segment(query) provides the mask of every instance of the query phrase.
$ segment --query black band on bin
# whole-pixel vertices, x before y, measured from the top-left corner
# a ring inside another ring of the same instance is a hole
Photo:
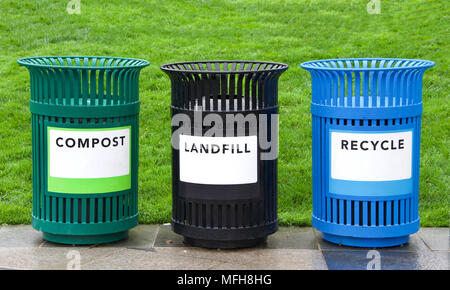
[[[216,114],[224,118],[228,115],[234,115],[241,114],[245,116],[251,114],[259,115],[262,114],[278,114],[279,110],[279,105],[258,109],[249,110],[229,111],[207,111],[205,110],[201,111],[197,111],[189,109],[179,108],[172,105],[170,106],[172,115],[180,114],[185,114],[189,116],[190,118],[194,118],[194,114],[202,112],[201,113],[203,117],[209,114]]]

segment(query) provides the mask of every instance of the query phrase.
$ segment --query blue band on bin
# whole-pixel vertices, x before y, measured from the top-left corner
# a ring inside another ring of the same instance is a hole
[[[422,114],[423,107],[423,103],[421,102],[414,105],[394,107],[340,107],[316,104],[311,102],[311,114],[318,116],[331,118],[354,119],[381,119],[404,118],[418,116]]]
[[[343,180],[330,178],[329,188],[329,192],[341,195],[362,196],[394,196],[412,193],[413,188],[413,184],[412,179],[395,180],[391,181],[357,181]]]

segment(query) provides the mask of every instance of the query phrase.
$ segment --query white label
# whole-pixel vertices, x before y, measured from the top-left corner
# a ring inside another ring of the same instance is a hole
[[[48,132],[49,136],[49,173],[51,177],[68,178],[100,178],[113,177],[127,175],[130,173],[130,128],[98,130],[84,129],[78,130],[59,128],[49,128]]]
[[[412,168],[412,131],[404,131],[406,132],[384,133],[361,133],[331,132],[331,178],[336,179],[358,181],[387,181],[407,179],[411,178]]]
[[[203,184],[214,184],[218,185],[237,184],[248,184],[257,182],[257,136],[229,137],[207,137],[180,135],[180,180],[185,182]]]

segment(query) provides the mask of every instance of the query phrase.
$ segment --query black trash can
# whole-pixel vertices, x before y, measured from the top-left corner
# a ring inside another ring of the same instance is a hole
[[[172,180],[173,204],[172,227],[173,231],[184,236],[184,242],[189,245],[211,248],[229,248],[250,247],[263,241],[278,229],[277,202],[278,111],[278,78],[289,66],[281,63],[246,61],[202,61],[166,64],[160,67],[170,77],[172,85],[171,109],[172,121]]]

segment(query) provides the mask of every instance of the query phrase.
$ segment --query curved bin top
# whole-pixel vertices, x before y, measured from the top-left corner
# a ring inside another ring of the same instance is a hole
[[[287,64],[273,62],[257,61],[227,60],[216,60],[214,61],[202,61],[180,62],[165,64],[160,67],[170,78],[172,82],[172,106],[179,109],[196,110],[201,109],[207,111],[221,112],[238,111],[248,111],[276,107],[278,103],[278,87],[277,82],[280,75],[289,68]]]
[[[224,60],[218,60],[214,61],[202,61],[180,62],[165,64],[161,66],[161,69],[166,72],[175,72],[197,74],[208,74],[212,73],[217,74],[241,74],[271,72],[282,72],[289,68],[287,64],[273,62],[257,61]]]
[[[336,59],[320,60],[304,62],[300,66],[311,73],[312,85],[312,93],[311,110],[314,115],[319,115],[323,117],[338,118],[373,119],[386,119],[419,116],[422,112],[422,81],[424,71],[435,65],[433,61],[421,60],[386,58],[355,58],[353,59]]]
[[[139,113],[139,74],[141,69],[149,64],[147,60],[129,58],[92,56],[48,56],[44,57],[34,57],[22,58],[17,61],[20,65],[27,67],[30,73],[31,92],[30,107],[31,113],[59,117],[84,118],[93,118],[116,117],[132,115]]]
[[[44,56],[40,57],[28,57],[17,60],[20,65],[31,68],[46,68],[69,69],[96,70],[127,69],[136,68],[142,68],[149,65],[148,61],[140,59],[117,57],[93,56]]]
[[[369,71],[375,72],[386,71],[397,71],[417,69],[421,69],[425,70],[435,65],[434,62],[426,60],[403,59],[395,58],[351,58],[347,59],[337,59],[317,60],[305,62],[300,65],[303,69],[310,71],[340,71],[344,72],[355,71],[362,71],[360,72]]]

